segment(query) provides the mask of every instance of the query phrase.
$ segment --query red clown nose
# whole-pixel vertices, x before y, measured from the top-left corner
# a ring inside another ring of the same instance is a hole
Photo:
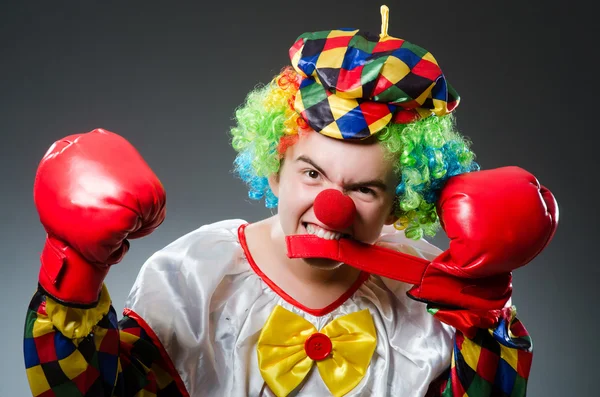
[[[352,224],[356,212],[356,208],[352,199],[338,190],[334,189],[327,189],[320,192],[315,199],[314,204],[314,211],[318,220],[331,228],[337,230],[342,230],[347,228]]]

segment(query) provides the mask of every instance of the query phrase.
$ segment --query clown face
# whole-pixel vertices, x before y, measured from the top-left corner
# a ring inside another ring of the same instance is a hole
[[[394,174],[392,160],[385,159],[385,152],[382,146],[374,139],[362,141],[344,141],[331,138],[312,132],[301,137],[296,144],[287,149],[280,171],[277,175],[270,178],[270,187],[279,200],[278,209],[279,224],[284,235],[313,234],[327,239],[347,237],[371,244],[379,237],[383,225],[392,223],[396,220],[392,213],[392,206],[395,194],[394,189],[398,182],[398,177]],[[351,225],[344,229],[335,230],[320,221],[315,214],[313,205],[317,195],[325,189],[335,189],[341,191],[353,200],[356,208],[356,214]]]

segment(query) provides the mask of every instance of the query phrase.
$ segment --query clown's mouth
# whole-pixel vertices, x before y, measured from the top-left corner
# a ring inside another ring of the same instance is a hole
[[[316,237],[322,238],[328,240],[338,240],[343,237],[344,238],[348,238],[350,235],[338,232],[330,231],[326,229],[321,228],[321,227],[311,223],[303,223],[304,226],[308,234],[318,236]]]

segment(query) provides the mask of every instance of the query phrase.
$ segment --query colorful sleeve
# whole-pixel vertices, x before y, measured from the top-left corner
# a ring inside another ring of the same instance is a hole
[[[39,291],[32,298],[26,317],[24,336],[24,354],[27,377],[34,397],[89,396],[141,397],[160,396],[188,396],[180,377],[156,336],[143,320],[131,313],[118,321],[107,291],[104,286],[97,307],[85,309],[69,307],[61,304]]]
[[[431,385],[428,396],[453,397],[484,397],[499,396],[522,397],[526,396],[527,383],[533,356],[531,339],[522,323],[516,316],[515,306],[507,308],[478,313],[464,310],[428,309],[439,320],[457,328],[450,369]]]

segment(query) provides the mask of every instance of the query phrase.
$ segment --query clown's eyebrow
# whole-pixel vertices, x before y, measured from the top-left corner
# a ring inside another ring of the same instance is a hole
[[[388,186],[382,181],[379,179],[374,179],[376,180],[371,180],[363,182],[359,182],[346,185],[345,188],[348,190],[354,190],[361,187],[365,187],[376,188],[382,191],[382,192],[386,192],[388,190]]]
[[[301,161],[307,163],[313,167],[323,175],[326,177],[327,177],[327,175],[321,167],[320,167],[313,161],[308,157],[304,155],[300,155],[296,160],[297,161]]]
[[[381,179],[368,180],[368,181],[352,183],[345,186],[344,188],[347,190],[353,190],[362,187],[367,187],[376,188],[384,192],[388,191],[388,185],[384,183]],[[324,170],[308,157],[304,155],[301,155],[295,160],[304,162],[312,166],[324,176],[327,178],[327,175]]]

